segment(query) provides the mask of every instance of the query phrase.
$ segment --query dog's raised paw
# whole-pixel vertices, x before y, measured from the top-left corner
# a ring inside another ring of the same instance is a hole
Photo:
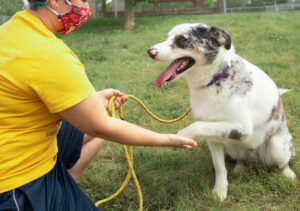
[[[196,132],[198,128],[197,123],[194,123],[190,125],[185,128],[182,129],[177,132],[177,135],[180,135],[186,137],[194,139],[199,137],[198,136]]]
[[[215,187],[212,192],[218,197],[220,201],[224,201],[227,197],[227,193],[228,189],[227,186],[222,186],[224,187]]]
[[[185,128],[183,129],[178,131],[177,134],[178,135],[191,138],[192,134],[192,132],[189,128]]]

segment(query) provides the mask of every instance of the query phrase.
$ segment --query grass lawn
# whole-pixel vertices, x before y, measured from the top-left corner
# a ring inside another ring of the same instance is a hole
[[[124,19],[113,19],[91,20],[75,33],[65,36],[64,40],[79,57],[86,67],[87,74],[97,90],[108,88],[115,88],[138,97],[158,116],[167,119],[175,118],[184,112],[189,105],[189,91],[185,80],[181,79],[175,83],[166,84],[161,90],[154,86],[155,77],[169,64],[155,62],[150,59],[145,51],[153,45],[166,39],[168,31],[177,24],[189,22],[201,22],[223,28],[231,34],[237,53],[264,70],[276,83],[279,87],[292,89],[292,92],[285,94],[282,98],[290,130],[293,136],[297,155],[291,163],[291,167],[296,173],[300,177],[300,68],[300,12],[288,13],[263,13],[216,15],[198,15],[147,17],[136,18],[136,28],[130,32],[123,32]],[[222,204],[211,194],[214,183],[214,171],[209,150],[206,143],[199,139],[199,147],[191,150],[173,150],[168,148],[140,147],[134,147],[134,160],[135,170],[142,188],[144,199],[144,210],[285,210],[300,210],[300,187],[298,178],[295,182],[286,181],[278,168],[266,168],[260,163],[250,163],[244,171],[238,174],[233,174],[234,161],[226,160],[229,184],[228,198]],[[95,202],[108,196],[115,192],[123,182],[127,172],[127,167],[121,146],[107,141],[84,174],[80,186],[90,199]],[[161,133],[174,133],[194,121],[190,115],[179,123],[169,124],[163,124],[151,119],[135,102],[130,101],[123,107],[126,120]],[[126,188],[124,192],[114,200],[100,207],[104,210],[136,210],[138,206],[138,199],[133,181]]]

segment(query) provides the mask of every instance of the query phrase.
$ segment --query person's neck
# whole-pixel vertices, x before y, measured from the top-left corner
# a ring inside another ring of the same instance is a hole
[[[48,9],[49,8],[44,7],[40,7],[36,10],[27,9],[27,11],[31,13],[34,16],[40,20],[46,27],[47,28],[54,34],[58,31],[60,26],[57,16]]]

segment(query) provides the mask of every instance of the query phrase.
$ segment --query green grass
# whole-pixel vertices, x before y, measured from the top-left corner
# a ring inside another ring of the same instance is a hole
[[[167,33],[174,25],[189,22],[203,22],[209,25],[214,25],[224,29],[231,34],[237,53],[264,70],[276,83],[279,87],[292,89],[292,92],[285,94],[282,98],[297,154],[296,158],[291,163],[291,167],[300,178],[300,94],[300,12],[291,12],[289,13],[254,13],[248,14],[169,16],[136,18],[136,26],[133,31],[124,33],[123,28],[124,23],[123,19],[106,19],[89,21],[77,32],[64,37],[65,41],[74,51],[85,65],[88,76],[96,89],[115,88],[138,97],[148,105],[154,113],[163,118],[169,119],[179,116],[189,106],[188,87],[183,78],[175,83],[167,84],[161,89],[155,88],[154,83],[155,78],[168,64],[155,62],[148,58],[146,50],[153,45],[166,39]],[[236,175],[232,172],[234,164],[231,160],[225,160],[228,171],[229,186],[228,199],[222,203],[215,199],[211,192],[214,184],[214,171],[209,150],[206,143],[200,142],[200,147],[190,150],[174,150],[166,148],[142,147],[134,147],[134,162],[136,173],[142,188],[144,199],[144,210],[287,210],[300,210],[300,190],[299,181],[291,182],[285,179],[278,168],[267,168],[259,163],[249,163],[243,172]],[[120,145],[110,142],[106,142],[83,176],[80,186],[90,199],[95,202],[110,195],[116,191],[122,183],[127,172],[127,168],[122,149]],[[162,124],[150,119],[135,102],[130,101],[123,106],[126,120],[161,133],[174,133],[194,121],[190,115],[179,123],[169,124]],[[100,206],[104,210],[136,210],[138,206],[138,200],[133,182],[132,181],[122,194],[112,201]]]

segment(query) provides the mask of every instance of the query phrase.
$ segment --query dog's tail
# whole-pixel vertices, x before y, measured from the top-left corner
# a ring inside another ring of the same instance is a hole
[[[279,88],[278,90],[280,95],[282,95],[292,90],[288,89]]]

